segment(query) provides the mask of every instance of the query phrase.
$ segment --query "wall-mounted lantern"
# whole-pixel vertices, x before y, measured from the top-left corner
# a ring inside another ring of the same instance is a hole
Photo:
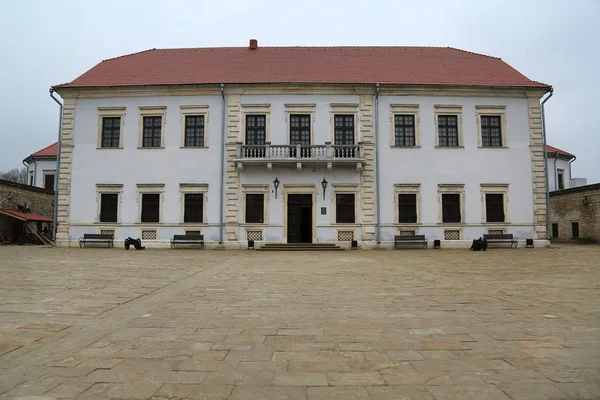
[[[328,185],[328,183],[325,178],[324,178],[322,182],[321,183],[323,190],[323,200],[325,200],[325,197],[326,189]]]
[[[277,177],[276,177],[274,181],[273,182],[274,187],[275,191],[275,198],[277,198],[277,193],[280,182]]]

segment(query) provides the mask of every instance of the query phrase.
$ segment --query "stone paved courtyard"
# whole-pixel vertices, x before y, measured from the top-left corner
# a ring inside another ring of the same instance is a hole
[[[599,399],[600,391],[600,246],[563,246],[551,249],[494,249],[485,253],[462,250],[368,251],[337,253],[317,253],[173,250],[52,249],[31,247],[0,247],[0,398],[51,399],[298,399]]]

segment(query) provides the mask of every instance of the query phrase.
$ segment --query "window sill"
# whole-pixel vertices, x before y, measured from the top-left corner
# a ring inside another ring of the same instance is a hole
[[[333,222],[335,223],[330,224],[337,227],[360,227],[361,225],[362,224],[356,223],[341,223]]]
[[[421,147],[420,145],[416,146],[407,146],[391,145],[391,148],[402,149],[420,149]]]
[[[210,224],[203,222],[181,222],[179,225],[187,227],[197,226],[200,227],[206,227]]]
[[[99,226],[105,226],[110,227],[117,226],[121,224],[120,222],[104,222],[96,221],[92,224]]]
[[[501,222],[489,222],[485,221],[487,222],[482,222],[482,225],[487,226],[503,226],[510,225],[510,222],[505,222],[507,221]]]
[[[478,145],[478,148],[485,149],[507,149],[510,147],[506,146],[486,146]]]
[[[463,222],[440,222],[436,225],[440,226],[447,227],[461,227],[467,225]]]
[[[420,226],[423,224],[422,223],[417,223],[419,222],[415,223],[394,223],[394,226],[401,227],[405,226],[408,227]]]
[[[464,146],[442,146],[436,145],[438,146],[434,146],[434,148],[439,149],[464,149]]]
[[[180,146],[181,149],[207,149],[210,147],[208,146]]]
[[[264,227],[268,225],[269,224],[265,222],[261,223],[249,223],[244,222],[238,224],[242,227],[260,228]]]
[[[138,146],[137,148],[141,150],[154,150],[165,149],[165,147],[164,146],[158,147],[144,147]]]
[[[136,226],[153,227],[157,227],[162,225],[162,222],[136,222],[135,224]]]
[[[97,150],[120,150],[125,149],[121,146],[117,147],[97,147]]]

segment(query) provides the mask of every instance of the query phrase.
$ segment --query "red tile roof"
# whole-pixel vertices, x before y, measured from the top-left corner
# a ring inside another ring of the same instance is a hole
[[[153,49],[105,60],[71,82],[55,86],[56,88],[73,87],[105,87],[118,86],[255,83],[306,83],[361,84],[448,85],[550,88],[550,86],[529,79],[500,59],[484,55],[447,47],[259,47],[254,50],[244,47],[218,48]]]
[[[54,221],[50,218],[46,217],[33,212],[24,213],[16,210],[3,209],[0,210],[0,214],[4,214],[15,218],[24,221],[33,221],[50,222]]]
[[[557,152],[559,156],[563,156],[571,158],[576,158],[576,156],[570,153],[560,149],[554,147],[549,145],[546,145],[546,149],[547,153],[557,154]]]
[[[53,156],[56,157],[58,153],[58,142],[55,143],[50,145],[32,154],[31,153],[31,157],[49,157]]]

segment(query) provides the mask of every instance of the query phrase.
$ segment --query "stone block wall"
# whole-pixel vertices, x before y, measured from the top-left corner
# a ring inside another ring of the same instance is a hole
[[[54,206],[54,192],[31,186],[12,182],[4,180],[0,180],[0,209],[17,209],[17,205],[23,205],[27,202],[31,211],[49,218],[53,218]]]
[[[550,193],[550,218],[552,224],[558,224],[558,237],[553,237],[552,241],[569,241],[574,240],[572,236],[572,223],[576,222],[579,226],[579,239],[587,241],[593,241],[600,244],[600,184],[594,184],[553,192]]]

